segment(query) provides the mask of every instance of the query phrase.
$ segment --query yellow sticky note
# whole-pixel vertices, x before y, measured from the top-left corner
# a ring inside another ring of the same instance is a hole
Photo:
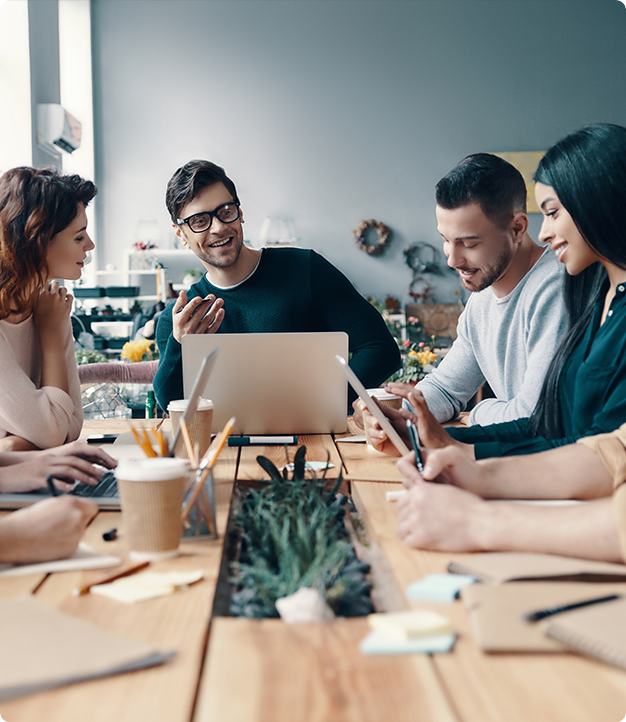
[[[405,640],[424,636],[445,634],[454,631],[448,618],[438,613],[426,610],[409,610],[407,611],[371,614],[367,617],[370,628],[384,633],[396,639]]]

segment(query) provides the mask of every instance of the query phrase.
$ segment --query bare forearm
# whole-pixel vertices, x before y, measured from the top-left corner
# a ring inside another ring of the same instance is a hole
[[[67,365],[65,354],[65,350],[61,337],[53,338],[42,338],[42,365],[41,386],[50,386],[58,388],[69,394],[69,387]]]
[[[518,551],[547,553],[614,562],[624,562],[621,553],[617,522],[612,499],[608,498],[586,502],[573,506],[554,508],[545,508],[507,502],[484,502],[471,521],[472,535],[475,539],[475,548],[485,551]]]
[[[522,456],[488,459],[478,462],[480,470],[476,485],[470,489],[484,498],[517,499],[591,499],[611,496],[613,489],[613,482],[608,471],[597,454],[587,447],[580,444],[573,444],[537,454]]]

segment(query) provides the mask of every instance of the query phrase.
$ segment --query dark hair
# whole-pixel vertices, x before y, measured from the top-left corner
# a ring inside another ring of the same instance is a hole
[[[526,212],[527,189],[521,173],[512,165],[500,157],[486,153],[477,153],[466,157],[436,184],[436,202],[440,207],[451,210],[474,203],[479,204],[484,214],[500,228],[505,229],[515,214],[519,212]]]
[[[176,171],[168,183],[166,193],[166,206],[173,222],[176,223],[184,206],[195,198],[204,188],[221,182],[231,194],[233,201],[239,202],[234,182],[226,174],[223,168],[209,161],[201,160],[191,160]]]
[[[626,268],[626,128],[610,124],[594,124],[568,135],[548,150],[542,159],[535,174],[535,181],[552,187],[588,245],[601,256],[621,268]],[[559,347],[545,379],[540,398],[531,418],[531,433],[547,438],[561,438],[563,433],[559,394],[561,372],[567,360],[586,332],[606,276],[606,271],[600,263],[595,263],[577,276],[567,276],[565,280],[565,297],[570,327]]]
[[[76,175],[61,175],[53,169],[38,169],[30,167],[19,167],[6,171],[0,178],[0,318],[6,318],[10,315],[23,313],[31,306],[33,297],[43,285],[48,272],[46,256],[48,246],[55,235],[68,227],[76,217],[79,202],[86,206],[98,192],[95,184]]]

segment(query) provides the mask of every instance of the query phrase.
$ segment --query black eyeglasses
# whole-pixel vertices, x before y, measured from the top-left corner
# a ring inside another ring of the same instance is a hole
[[[187,224],[191,231],[195,233],[200,233],[208,230],[211,226],[214,217],[217,217],[220,222],[228,224],[237,220],[240,216],[239,203],[232,201],[222,204],[213,210],[195,214],[185,219],[177,219],[177,225]]]

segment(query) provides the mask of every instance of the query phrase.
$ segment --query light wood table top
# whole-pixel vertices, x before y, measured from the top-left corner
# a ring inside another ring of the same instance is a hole
[[[181,557],[154,565],[155,570],[203,569],[206,578],[183,593],[128,606],[98,596],[71,597],[71,590],[86,580],[87,571],[0,580],[0,599],[30,593],[56,607],[119,634],[179,650],[176,659],[161,667],[85,683],[0,703],[0,714],[9,722],[133,721],[168,722],[352,722],[389,720],[431,722],[520,722],[533,718],[545,722],[587,722],[591,720],[621,720],[626,712],[626,673],[572,654],[483,655],[473,642],[467,615],[461,602],[424,605],[449,615],[459,635],[453,652],[445,655],[363,656],[358,651],[359,641],[368,633],[364,619],[339,620],[332,624],[287,625],[277,620],[250,620],[211,616],[234,479],[245,481],[262,476],[255,457],[261,453],[282,466],[285,447],[225,448],[215,471],[219,540],[183,543]],[[385,500],[385,491],[398,489],[394,459],[379,458],[374,466],[361,445],[334,444],[330,436],[305,437],[310,459],[325,460],[327,449],[334,464],[351,478],[351,491],[367,531],[377,574],[383,574],[395,607],[418,606],[407,601],[403,591],[410,582],[432,572],[444,572],[450,559],[461,555],[408,550],[395,534],[396,505]],[[103,552],[123,552],[123,522],[118,512],[101,512],[87,531],[85,540]],[[118,422],[89,422],[89,433],[120,433],[128,427]],[[119,542],[103,543],[102,532],[114,526],[122,530]],[[290,459],[297,447],[289,447]]]

